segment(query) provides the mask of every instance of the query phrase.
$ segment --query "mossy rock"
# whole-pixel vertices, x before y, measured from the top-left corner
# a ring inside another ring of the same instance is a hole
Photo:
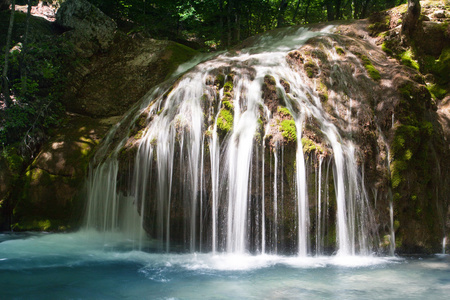
[[[336,45],[335,49],[337,54],[341,56],[344,56],[345,55],[345,51],[340,47],[337,47]]]
[[[308,77],[311,78],[316,77],[319,71],[319,69],[317,65],[313,60],[309,59],[305,64],[304,62],[304,69]]]
[[[219,134],[223,137],[229,132],[232,130],[233,126],[233,120],[234,120],[232,112],[228,109],[226,108],[222,108],[219,113],[219,115],[217,119],[217,126]]]
[[[373,65],[370,59],[365,55],[359,53],[355,53],[362,61],[365,68],[368,73],[369,77],[373,79],[375,81],[379,81],[381,78],[381,76],[379,72]]]
[[[402,52],[399,56],[400,62],[404,65],[412,68],[416,70],[419,70],[419,65],[413,58],[413,54],[410,48],[409,50]]]
[[[233,90],[233,83],[232,81],[228,81],[224,84],[223,88],[225,93],[230,92]]]
[[[314,152],[317,154],[321,154],[325,153],[325,151],[321,145],[313,141],[306,137],[304,137],[301,139],[303,148],[303,152],[308,155],[314,153]]]
[[[215,78],[214,83],[218,88],[219,89],[220,89],[224,86],[225,80],[225,76],[222,74],[218,74]]]
[[[286,119],[288,120],[283,120],[281,123],[280,129],[282,133],[283,139],[284,137],[285,142],[290,143],[295,143],[297,140],[297,135],[295,121],[292,119]]]
[[[282,117],[288,117],[292,119],[292,115],[288,108],[282,106],[278,106],[277,111],[280,115]]]
[[[370,22],[373,22],[368,27],[371,36],[375,36],[382,32],[386,31],[390,29],[390,22],[391,18],[390,15],[383,13],[374,13],[376,14],[371,15],[369,19]]]
[[[21,198],[14,208],[13,213],[14,219],[12,229],[17,230],[50,230],[55,231],[68,229],[74,226],[77,220],[74,219],[75,216],[81,216],[80,212],[74,213],[73,209],[80,206],[75,200],[74,195],[84,179],[72,180],[68,177],[55,175],[49,173],[41,169],[36,168],[28,171],[23,179],[23,189]]]
[[[184,45],[177,43],[173,42],[166,47],[164,56],[161,58],[165,61],[167,72],[166,79],[169,78],[172,73],[176,71],[179,66],[183,63],[188,61],[198,54],[197,51]]]
[[[21,174],[20,180],[21,190],[11,201],[12,215],[12,223],[16,230],[63,230],[78,227],[83,208],[84,199],[81,194],[91,158],[100,140],[106,133],[110,125],[109,120],[100,120],[78,116],[69,116],[65,126],[55,131],[54,136],[43,146],[42,150],[25,172]],[[51,226],[47,226],[46,220],[50,220]]]

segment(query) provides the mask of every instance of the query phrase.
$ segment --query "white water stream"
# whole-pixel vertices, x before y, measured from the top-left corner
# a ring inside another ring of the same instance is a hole
[[[285,58],[288,52],[301,46],[311,37],[328,34],[333,28],[327,27],[320,31],[310,31],[303,28],[262,36],[254,46],[235,55],[223,54],[200,64],[182,76],[172,88],[158,88],[148,95],[132,118],[137,119],[144,111],[149,115],[129,175],[131,183],[119,187],[119,158],[125,139],[93,170],[89,178],[87,228],[103,231],[128,231],[132,239],[142,240],[147,234],[159,243],[158,250],[207,251],[243,254],[251,251],[261,253],[278,253],[278,246],[290,239],[295,248],[292,252],[305,256],[324,252],[325,230],[328,230],[328,204],[335,201],[336,234],[328,232],[327,238],[334,238],[339,255],[369,254],[371,245],[367,232],[370,212],[365,191],[363,174],[357,160],[358,153],[351,141],[343,138],[322,107],[316,92],[306,84],[304,75],[290,67]],[[283,161],[286,156],[283,146],[275,145],[275,149],[269,150],[266,141],[271,116],[262,97],[265,75],[273,76],[288,109],[294,118],[297,135],[295,165],[286,165]],[[304,154],[301,141],[305,123],[309,117],[315,120],[324,136],[324,141],[332,151],[332,158],[322,159],[315,168],[316,199],[308,189],[311,174],[307,171],[313,160]],[[225,91],[222,87],[218,92],[207,82],[219,74],[234,85],[230,101],[233,106],[233,128],[224,136],[219,134],[218,121]],[[294,200],[283,197],[289,187],[284,174],[291,170],[295,175]],[[259,120],[263,121],[265,133],[260,144],[256,141]],[[290,92],[284,92],[280,79],[289,82]],[[296,203],[288,214],[283,212],[290,200]],[[331,162],[333,192],[329,191],[331,177],[328,170]],[[264,155],[272,150],[273,157],[268,162]],[[289,231],[284,227],[287,223],[296,225]],[[131,219],[131,225],[124,226],[124,219]],[[315,214],[311,214],[310,207],[317,207]],[[312,236],[315,244],[312,248]]]

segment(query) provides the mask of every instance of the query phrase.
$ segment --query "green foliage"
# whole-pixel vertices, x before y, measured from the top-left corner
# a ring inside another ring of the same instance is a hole
[[[128,32],[139,30],[148,32],[151,36],[160,38],[165,37],[176,40],[195,41],[199,48],[227,48],[249,37],[280,27],[291,25],[314,23],[339,19],[346,20],[357,18],[366,18],[373,12],[381,11],[405,1],[379,0],[368,1],[364,6],[358,1],[353,5],[344,4],[343,1],[329,1],[317,0],[305,1],[255,0],[240,1],[218,0],[155,0],[151,1],[133,0],[91,0],[91,2],[116,21],[120,27],[124,28]],[[374,26],[379,30],[389,25],[389,20],[387,16],[383,16]]]
[[[42,38],[28,44],[26,56],[23,55],[23,51],[14,51],[10,54],[8,78],[10,79],[12,96],[16,99],[11,106],[0,112],[0,148],[17,142],[21,142],[28,146],[32,144],[39,144],[45,132],[59,123],[64,112],[60,100],[66,79],[62,72],[63,64],[68,62],[67,55],[70,51],[70,46],[62,44],[60,39],[40,37]],[[26,77],[23,77],[23,68],[27,69]],[[26,147],[33,151],[32,147]]]

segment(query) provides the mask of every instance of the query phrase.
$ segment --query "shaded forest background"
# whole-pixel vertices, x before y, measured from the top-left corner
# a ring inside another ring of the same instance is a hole
[[[91,2],[116,21],[120,28],[136,31],[145,31],[155,37],[191,41],[191,46],[196,47],[220,49],[231,46],[251,36],[276,28],[287,26],[322,22],[326,21],[360,19],[365,18],[372,13],[388,9],[407,2],[406,0],[244,0],[107,0],[91,0]]]
[[[280,27],[337,20],[349,20],[365,18],[371,14],[408,2],[404,0],[204,0],[89,0],[97,7],[116,22],[118,30],[127,35],[141,35],[152,38],[172,40],[201,51],[213,51],[229,48],[249,37]],[[30,15],[31,5],[49,5],[57,9],[64,0],[39,1],[35,0],[0,0],[0,44],[1,50],[0,69],[2,73],[0,104],[0,150],[16,144],[24,156],[33,156],[45,139],[49,130],[59,125],[65,114],[65,108],[60,99],[67,84],[67,72],[83,58],[77,57],[71,47],[60,34],[64,29]],[[28,6],[27,10],[11,12],[14,5]]]

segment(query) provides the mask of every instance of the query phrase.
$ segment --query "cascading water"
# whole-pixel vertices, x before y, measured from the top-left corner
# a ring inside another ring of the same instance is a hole
[[[376,240],[372,239],[370,212],[357,150],[349,137],[344,136],[323,107],[316,91],[308,85],[305,75],[288,63],[286,56],[289,51],[299,48],[310,38],[327,34],[331,27],[316,32],[301,28],[290,32],[280,31],[278,36],[265,35],[253,46],[235,55],[223,54],[200,64],[182,76],[171,87],[161,86],[148,95],[139,108],[135,108],[122,125],[127,135],[120,143],[113,143],[118,126],[110,135],[107,147],[114,149],[105,152],[89,178],[87,227],[105,231],[124,230],[123,218],[133,218],[133,225],[127,227],[128,237],[142,239],[144,232],[157,243],[159,251],[204,251],[238,253],[295,253],[302,257],[336,249],[340,255],[368,254]],[[320,134],[320,142],[314,142],[316,149],[306,149],[311,142],[302,132],[313,125]],[[134,207],[134,215],[130,216],[124,213],[125,207]]]

